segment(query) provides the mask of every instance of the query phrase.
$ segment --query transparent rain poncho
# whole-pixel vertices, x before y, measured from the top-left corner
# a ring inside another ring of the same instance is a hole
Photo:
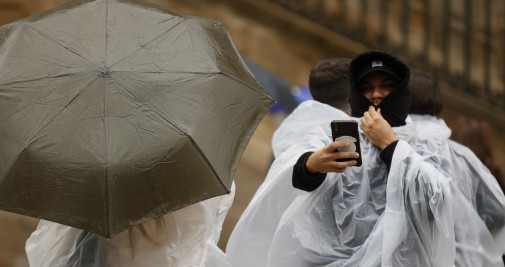
[[[50,267],[119,266],[136,266],[140,267],[151,266],[195,266],[218,267],[227,266],[227,257],[217,245],[225,217],[232,204],[235,192],[235,187],[233,183],[231,193],[206,200],[165,215],[160,218],[142,224],[151,241],[144,237],[139,227],[134,227],[131,232],[127,230],[109,239],[65,225],[42,220],[39,224],[26,243],[26,250],[30,266]]]
[[[274,139],[294,141],[280,148],[265,182],[259,189],[234,230],[227,247],[227,252],[232,266],[467,266],[503,266],[501,254],[505,244],[498,238],[501,227],[498,223],[492,233],[470,200],[458,188],[458,173],[454,171],[453,159],[462,164],[461,160],[452,158],[447,138],[450,131],[438,124],[418,126],[410,121],[406,126],[393,128],[400,141],[395,149],[390,172],[379,157],[380,150],[371,144],[361,131],[361,143],[363,166],[347,168],[343,174],[329,173],[324,183],[315,191],[308,193],[292,188],[291,183],[292,166],[303,152],[317,150],[331,142],[330,120],[345,118],[342,114],[325,105],[312,102],[301,106],[292,115],[303,114],[303,118],[312,118],[311,122],[305,124],[309,129],[293,125],[281,125]],[[492,211],[504,210],[503,194],[496,194],[490,202],[497,208]],[[490,172],[482,164],[472,164],[473,175],[486,175]],[[496,193],[497,182],[486,178],[482,180]],[[301,123],[294,116],[285,122]],[[480,195],[482,203],[488,203],[487,196]],[[276,142],[272,144],[276,152]],[[494,218],[496,214],[486,214]]]
[[[273,135],[272,147],[275,158],[264,181],[242,214],[229,238],[226,251],[231,266],[251,267],[266,266],[267,256],[271,243],[272,238],[283,212],[296,197],[307,192],[296,189],[292,186],[291,177],[293,167],[299,156],[306,151],[302,138],[313,129],[317,128],[321,123],[335,119],[351,118],[339,110],[316,101],[309,100],[301,103],[289,116],[285,118],[280,126]],[[314,113],[320,114],[316,117],[312,116]],[[289,148],[289,153],[283,153]]]
[[[460,206],[455,221],[457,254],[456,259],[456,266],[492,266],[497,254],[505,254],[505,197],[496,179],[489,170],[469,148],[451,140],[446,140],[447,144],[438,146],[438,152],[451,160],[453,175],[454,179],[451,180],[455,201]],[[448,138],[450,135],[450,131],[443,120],[429,115],[410,115],[419,130],[418,133],[422,139],[435,138],[434,136],[442,136]],[[478,216],[482,220],[467,220],[468,216],[474,217]],[[474,231],[465,231],[465,228],[476,230]],[[466,212],[467,217],[463,216]]]

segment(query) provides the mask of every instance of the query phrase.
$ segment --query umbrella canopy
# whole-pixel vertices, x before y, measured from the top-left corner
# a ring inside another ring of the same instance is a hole
[[[254,78],[240,57],[223,23],[203,18],[182,15],[146,2],[129,0],[98,0],[94,1],[75,1],[13,23],[1,26],[0,34],[0,209],[64,224],[110,237],[130,227],[203,200],[229,192],[239,160],[253,132],[273,102]]]

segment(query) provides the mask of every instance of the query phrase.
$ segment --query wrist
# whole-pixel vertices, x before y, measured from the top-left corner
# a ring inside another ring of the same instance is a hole
[[[305,165],[305,169],[310,173],[314,174],[318,172],[312,165],[312,160],[311,162],[312,156],[314,154],[311,154],[308,158],[306,163]]]
[[[394,142],[398,141],[398,139],[396,138],[392,139],[391,139],[382,143],[381,146],[378,147],[382,150],[383,150],[387,147]]]

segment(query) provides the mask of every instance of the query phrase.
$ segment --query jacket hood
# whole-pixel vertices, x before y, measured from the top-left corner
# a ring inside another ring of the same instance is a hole
[[[364,112],[368,111],[369,107],[373,105],[360,91],[358,86],[360,81],[367,75],[376,71],[384,71],[396,78],[399,82],[396,88],[388,95],[383,99],[379,105],[374,108],[381,108],[381,113],[385,120],[393,127],[405,125],[405,121],[408,115],[411,102],[411,93],[408,85],[410,77],[410,70],[407,65],[395,57],[383,51],[370,51],[361,54],[354,58],[350,64],[349,68],[349,72],[351,88],[351,94],[350,103],[353,117],[362,117]]]

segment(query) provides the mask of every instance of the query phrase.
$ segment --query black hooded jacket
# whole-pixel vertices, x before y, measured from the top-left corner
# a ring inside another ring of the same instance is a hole
[[[382,116],[392,127],[403,126],[407,117],[411,102],[411,93],[408,86],[410,75],[410,70],[408,66],[390,54],[380,51],[369,51],[359,55],[350,63],[349,70],[349,74],[351,86],[351,93],[350,104],[353,117],[362,117],[365,112],[373,105],[359,90],[359,83],[364,77],[372,72],[379,71],[383,71],[390,74],[399,81],[398,85],[374,108],[380,108]],[[306,191],[312,191],[319,187],[324,181],[326,177],[326,173],[310,173],[306,168],[306,163],[309,157],[314,152],[305,152],[298,160],[294,167],[292,177],[292,183],[294,187]],[[397,142],[394,142],[383,150],[380,156],[389,169],[393,155]],[[376,66],[371,62],[380,62],[380,66]]]
[[[408,87],[410,76],[410,69],[402,62],[395,57],[382,51],[371,51],[360,54],[350,63],[349,72],[351,88],[351,94],[350,103],[353,117],[362,117],[365,111],[368,111],[369,107],[373,105],[359,90],[359,84],[360,80],[373,71],[382,71],[371,68],[371,62],[375,60],[380,60],[384,62],[384,65],[390,65],[386,72],[390,73],[394,77],[400,81],[397,87],[387,96],[386,96],[376,108],[380,108],[383,118],[393,127],[405,125],[405,119],[407,118],[411,102],[411,93]]]

